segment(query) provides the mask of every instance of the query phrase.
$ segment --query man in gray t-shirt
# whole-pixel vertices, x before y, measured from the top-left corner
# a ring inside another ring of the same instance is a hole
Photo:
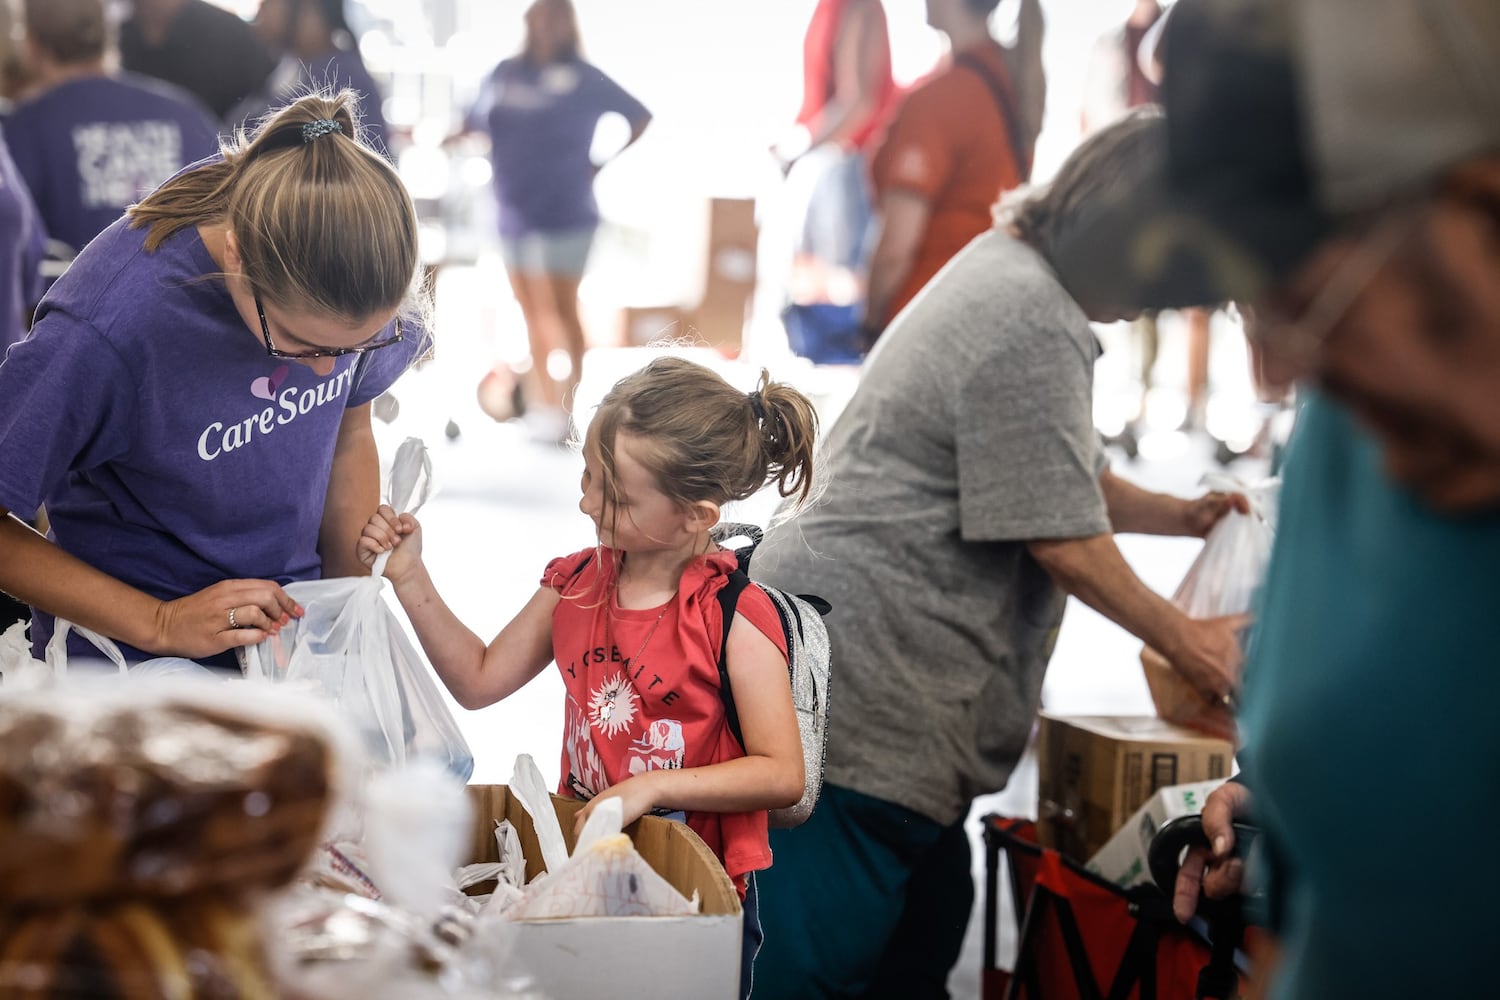
[[[756,963],[755,985],[774,997],[857,995],[876,982],[889,995],[918,996],[942,984],[959,950],[973,899],[967,841],[961,826],[974,796],[1002,789],[1026,745],[1069,591],[1165,653],[1205,693],[1223,697],[1239,662],[1232,621],[1193,622],[1143,585],[1126,565],[1111,536],[1115,530],[1200,536],[1242,499],[1215,493],[1192,502],[1140,490],[1110,475],[1092,420],[1092,370],[1099,349],[1087,317],[1058,283],[1045,257],[1046,242],[1071,212],[1084,213],[1090,196],[1130,176],[1131,156],[1161,119],[1139,114],[1097,134],[1064,166],[1050,189],[1015,210],[1010,225],[979,236],[939,274],[899,317],[867,361],[860,386],[824,444],[824,496],[812,510],[771,530],[756,553],[754,577],[788,591],[820,594],[834,606],[827,620],[833,652],[826,782],[818,808],[803,827],[771,834],[775,865],[759,877],[766,943]]]

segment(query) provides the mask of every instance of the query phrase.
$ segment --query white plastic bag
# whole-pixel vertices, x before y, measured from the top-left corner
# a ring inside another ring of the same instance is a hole
[[[370,759],[376,764],[399,765],[418,760],[434,761],[466,782],[473,770],[473,757],[432,676],[382,596],[384,555],[371,576],[304,581],[287,585],[284,590],[304,608],[305,616],[292,620],[264,642],[244,649],[241,657],[247,679],[302,684],[334,702],[363,736]],[[391,473],[389,499],[396,510],[415,510],[425,499],[430,464],[421,441],[411,437],[399,449]]]
[[[1250,513],[1230,512],[1210,531],[1199,554],[1172,598],[1174,604],[1192,619],[1244,614],[1252,609],[1268,565],[1274,537],[1279,480],[1270,479],[1248,486],[1228,476],[1205,476],[1205,484],[1212,489],[1244,493],[1250,504]],[[1238,744],[1238,730],[1234,712],[1220,700],[1208,698],[1184,679],[1161,654],[1147,646],[1141,652],[1142,669],[1159,718]]]
[[[1246,613],[1251,610],[1256,593],[1264,578],[1270,558],[1275,528],[1276,503],[1280,481],[1274,478],[1247,486],[1229,477],[1208,476],[1204,482],[1212,489],[1243,493],[1250,502],[1250,514],[1231,511],[1208,533],[1203,547],[1172,598],[1174,604],[1191,618],[1207,618]]]

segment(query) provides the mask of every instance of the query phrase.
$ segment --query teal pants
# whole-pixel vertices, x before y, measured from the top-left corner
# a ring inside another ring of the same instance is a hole
[[[974,889],[969,842],[961,821],[947,827],[898,805],[835,786],[825,785],[814,814],[799,828],[771,831],[772,867],[757,874],[759,913],[765,939],[755,963],[755,996],[773,1000],[842,997],[898,997],[907,1000],[947,996],[946,979],[958,958],[973,903]]]

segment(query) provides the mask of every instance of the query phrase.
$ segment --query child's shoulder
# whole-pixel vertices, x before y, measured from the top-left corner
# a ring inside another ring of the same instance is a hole
[[[541,586],[553,589],[563,594],[576,593],[593,585],[600,577],[601,572],[607,573],[612,569],[613,550],[600,546],[587,548],[574,553],[554,558],[547,564],[541,579]]]

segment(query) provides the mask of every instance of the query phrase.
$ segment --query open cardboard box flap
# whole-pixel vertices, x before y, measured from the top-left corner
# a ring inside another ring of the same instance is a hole
[[[690,899],[696,891],[704,915],[739,915],[741,910],[738,894],[717,858],[702,840],[685,825],[649,815],[624,828],[642,857],[677,890]],[[469,785],[468,790],[476,815],[469,855],[469,862],[497,862],[498,851],[493,832],[496,820],[507,819],[517,830],[525,858],[528,883],[545,869],[540,848],[530,817],[505,785]],[[575,845],[574,819],[585,803],[555,795],[551,796],[570,852]]]

